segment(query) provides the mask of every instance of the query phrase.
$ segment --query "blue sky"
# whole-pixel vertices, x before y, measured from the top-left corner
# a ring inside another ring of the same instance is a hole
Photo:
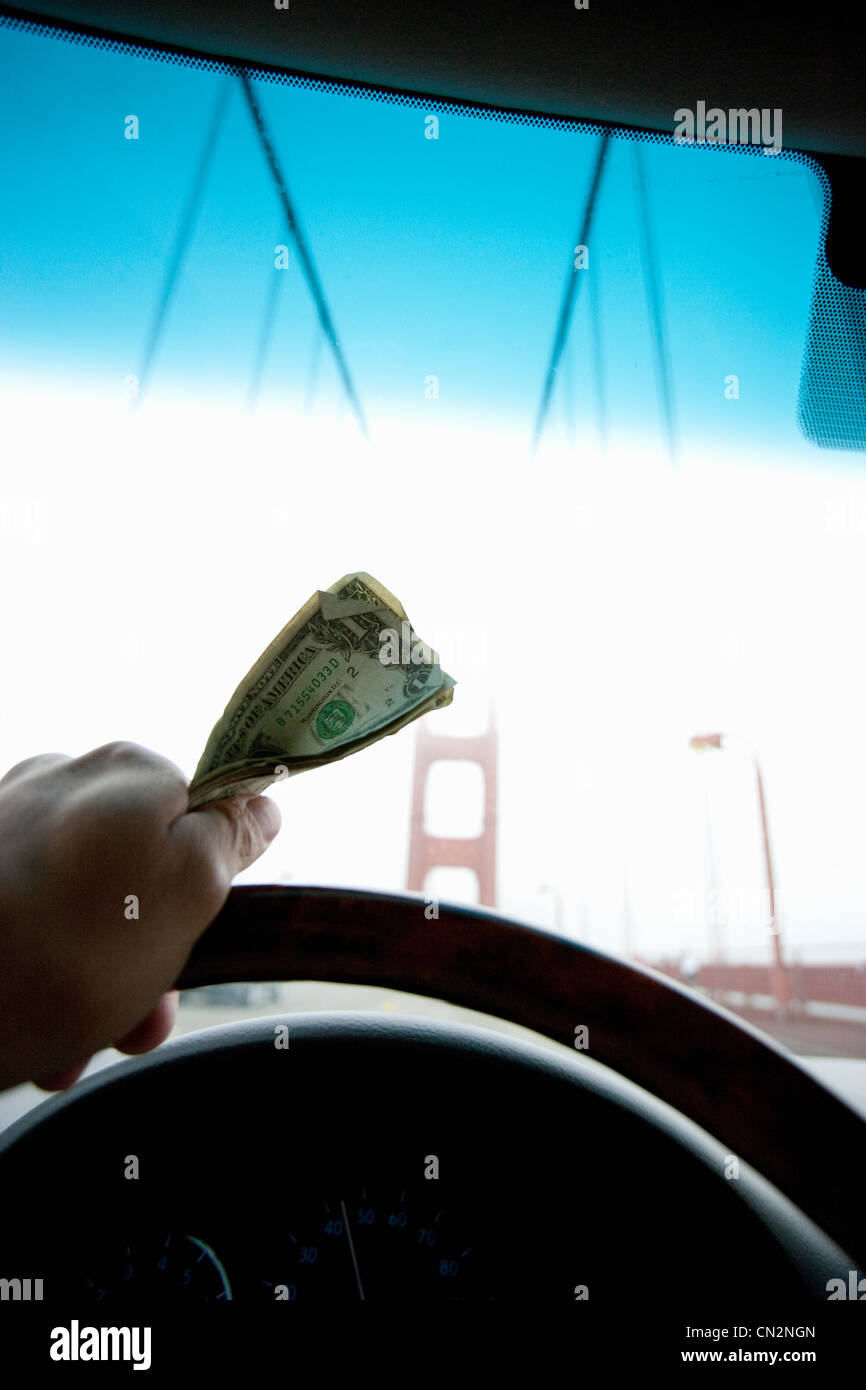
[[[273,276],[281,274],[276,322],[263,380],[264,395],[297,407],[305,396],[317,328],[295,256],[287,271],[273,268],[273,247],[287,239],[280,210],[237,79],[191,68],[73,45],[0,28],[0,185],[4,190],[0,245],[0,362],[9,370],[87,377],[108,393],[138,370],[164,271],[220,90],[227,81],[232,89],[195,232],[177,287],[151,381],[152,389],[246,394],[261,323]],[[256,85],[371,425],[393,410],[424,413],[427,374],[439,377],[441,415],[507,419],[516,430],[531,430],[565,279],[597,148],[597,137],[441,113],[438,140],[425,139],[425,110],[262,82]],[[799,449],[794,412],[818,236],[817,179],[789,160],[649,144],[643,147],[654,234],[663,281],[677,427],[683,438],[726,437],[735,451],[760,442]],[[631,142],[617,140],[608,160],[590,244],[590,274],[598,298],[605,391],[615,430],[642,434],[659,429],[651,334],[642,273]],[[554,430],[572,420],[577,439],[596,431],[588,290],[584,280],[551,420]],[[322,404],[339,395],[327,353],[321,375]],[[124,117],[139,117],[140,139],[124,139]],[[725,400],[727,374],[739,376],[739,401]]]

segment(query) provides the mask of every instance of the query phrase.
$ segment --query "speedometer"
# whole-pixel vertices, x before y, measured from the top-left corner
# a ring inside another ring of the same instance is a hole
[[[220,1218],[202,1222],[207,1236],[138,1230],[116,1235],[107,1233],[69,1255],[64,1277],[53,1283],[53,1293],[104,1301],[260,1301],[275,1302],[410,1300],[434,1301],[485,1298],[484,1241],[457,1202],[435,1182],[400,1182],[391,1175],[372,1181],[305,1183],[292,1187],[284,1207],[275,1203],[266,1220],[252,1218],[246,1227],[226,1226]]]
[[[332,1191],[328,1196],[305,1203],[291,1202],[279,1240],[281,1250],[272,1260],[268,1277],[261,1280],[262,1295],[278,1301],[329,1300],[459,1299],[478,1296],[477,1275],[481,1262],[464,1222],[456,1218],[437,1192],[397,1185],[369,1183]]]

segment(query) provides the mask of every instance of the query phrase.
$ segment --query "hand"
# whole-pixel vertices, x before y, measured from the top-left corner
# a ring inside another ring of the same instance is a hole
[[[76,759],[54,753],[29,759],[12,768],[0,782],[0,1089],[33,1079],[45,1089],[62,1089],[78,1078],[93,1053],[112,1044],[134,1054],[157,1046],[171,1031],[178,997],[171,991],[196,941],[224,904],[233,876],[260,857],[280,828],[279,808],[266,797],[237,796],[188,811],[187,783],[179,769],[166,759],[132,743],[111,743]]]

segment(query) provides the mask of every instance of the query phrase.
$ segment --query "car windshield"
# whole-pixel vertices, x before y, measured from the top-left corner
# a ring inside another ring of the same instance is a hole
[[[866,1057],[863,662],[860,609],[866,584],[866,484],[859,454],[810,443],[798,423],[797,402],[819,250],[824,191],[813,164],[782,149],[720,148],[374,95],[330,83],[272,80],[110,45],[74,43],[10,21],[0,26],[0,341],[3,483],[0,489],[7,708],[1,735],[3,768],[43,750],[77,753],[119,737],[158,749],[191,776],[210,730],[245,671],[310,594],[359,568],[396,593],[457,684],[452,707],[424,717],[424,737],[487,735],[460,761],[436,761],[413,794],[417,727],[275,789],[285,829],[241,881],[342,884],[473,903],[660,968],[739,1011],[801,1053]],[[461,846],[420,885],[408,879],[411,842],[426,835],[496,844],[496,877],[482,884]]]

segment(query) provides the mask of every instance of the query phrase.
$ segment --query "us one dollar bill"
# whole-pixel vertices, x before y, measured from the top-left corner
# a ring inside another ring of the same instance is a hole
[[[436,653],[417,637],[399,600],[367,573],[352,573],[312,597],[277,636],[240,683],[211,733],[190,785],[190,809],[225,796],[259,793],[272,783],[352,754],[428,712],[451,703],[455,681],[442,670]]]

